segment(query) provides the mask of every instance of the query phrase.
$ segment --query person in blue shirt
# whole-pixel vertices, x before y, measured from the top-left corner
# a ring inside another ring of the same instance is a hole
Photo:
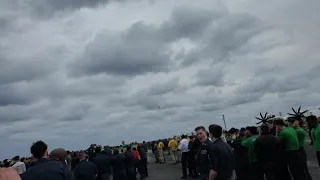
[[[31,153],[35,159],[36,161],[30,165],[26,172],[25,172],[21,175],[21,179],[24,180],[69,180],[68,177],[68,172],[66,172],[66,169],[63,164],[59,161],[55,161],[48,158],[47,144],[42,141],[38,141],[32,145],[30,149]]]

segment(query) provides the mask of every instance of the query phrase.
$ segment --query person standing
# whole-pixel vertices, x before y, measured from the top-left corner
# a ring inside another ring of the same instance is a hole
[[[147,154],[148,150],[146,149],[147,147],[142,144],[143,145],[139,145],[138,147],[138,151],[140,155],[141,159],[140,160],[140,164],[141,172],[143,175],[143,177],[148,177],[148,173],[147,160]]]
[[[67,154],[65,150],[66,149],[61,148],[57,148],[57,149],[52,150],[50,154],[50,159],[61,162],[63,164],[67,177],[65,177],[69,180],[72,180],[73,179],[72,175],[73,177],[71,170],[68,166],[66,160]]]
[[[17,156],[13,158],[14,164],[11,166],[17,171],[19,175],[23,174],[26,170],[26,166],[22,159],[21,160],[20,162],[20,158],[21,157]]]
[[[162,141],[160,139],[157,145],[158,156],[159,158],[158,157],[160,164],[162,164],[164,163],[164,155],[163,151],[164,145]]]
[[[237,131],[232,137],[231,147],[234,149],[235,163],[235,169],[237,180],[245,180],[249,179],[250,175],[250,164],[248,155],[247,150],[247,148],[241,145],[241,143],[244,138],[246,129],[243,126],[238,133]]]
[[[120,154],[118,149],[115,149],[113,153],[112,162],[111,160],[112,168],[113,180],[127,180],[125,165],[125,163],[126,157],[122,154]]]
[[[125,161],[125,165],[127,176],[127,180],[136,180],[136,173],[134,169],[134,155],[131,150],[131,148],[132,147],[128,146],[122,150],[125,152],[123,153],[126,158]]]
[[[176,137],[175,136],[169,141],[168,146],[169,150],[171,155],[174,162],[173,164],[177,164],[179,160],[178,157],[178,151],[177,153],[178,144],[176,140]]]
[[[189,175],[187,176],[194,178],[198,177],[198,173],[196,171],[196,165],[195,158],[196,154],[198,151],[201,144],[199,140],[197,140],[195,136],[189,136],[190,141],[189,142],[188,146],[189,152],[189,162],[188,160]]]
[[[111,157],[106,155],[106,154],[101,153],[101,149],[102,150],[100,146],[97,146],[95,150],[96,155],[92,160],[92,162],[96,165],[98,169],[98,173],[97,180],[109,180],[109,176],[111,173]]]
[[[67,155],[66,160],[68,167],[71,171],[72,168],[71,167],[72,162],[72,158],[70,152],[71,151],[66,151]]]
[[[315,149],[318,162],[319,168],[320,166],[320,127],[319,123],[317,119],[317,117],[313,116],[308,116],[307,119],[309,121],[308,123],[312,128],[311,135],[313,140],[313,144]]]
[[[141,162],[140,164],[141,157],[136,147],[133,147],[132,150],[132,152],[134,156],[134,166],[135,172],[137,175],[137,170],[140,175],[141,179],[144,179],[144,175],[141,170]]]
[[[262,171],[266,178],[266,180],[277,180],[275,179],[281,180],[286,178],[278,178],[281,177],[280,173],[282,172],[276,173],[276,170],[278,166],[278,165],[277,161],[279,157],[279,155],[276,137],[270,134],[270,130],[268,125],[263,125],[261,128],[261,135],[256,139],[255,144],[255,150],[259,163],[262,167]]]
[[[300,118],[290,117],[288,121],[288,125],[295,129],[296,131],[299,143],[299,150],[303,158],[305,168],[304,169],[306,177],[307,180],[312,180],[312,178],[309,172],[307,164],[307,155],[305,149],[304,150],[306,136],[305,132],[301,127],[302,120]]]
[[[306,180],[305,174],[304,171],[304,163],[303,158],[300,152],[299,151],[299,142],[298,138],[297,133],[292,127],[285,127],[285,122],[281,119],[277,119],[279,120],[275,120],[276,130],[278,133],[278,140],[282,142],[284,145],[285,149],[285,153],[286,163],[287,161],[292,176],[294,180]]]
[[[198,151],[195,157],[196,161],[196,171],[200,174],[199,179],[200,180],[205,180],[208,178],[209,174],[209,158],[208,151],[209,147],[212,142],[213,141],[210,141],[207,135],[208,134],[206,130],[203,126],[199,126],[195,128],[195,130],[197,137],[200,141],[201,142],[201,146]]]
[[[250,162],[250,175],[253,177],[250,179],[256,180],[260,180],[264,179],[263,177],[262,168],[262,164],[259,163],[256,153],[255,148],[255,142],[258,137],[258,132],[257,127],[252,126],[247,128],[246,134],[244,138],[241,143],[242,145],[248,149],[248,155]]]
[[[178,149],[181,151],[182,155],[181,160],[182,166],[182,170],[183,176],[180,178],[185,179],[187,178],[187,168],[189,152],[188,145],[189,142],[186,136],[184,135],[181,136],[182,139],[179,144]]]
[[[66,180],[68,176],[64,166],[61,162],[57,161],[50,160],[48,157],[47,144],[42,141],[38,141],[32,145],[30,149],[32,154],[36,161],[28,168],[26,172],[21,175],[21,179],[24,180]]]
[[[209,126],[210,139],[211,138],[213,142],[209,147],[209,158],[210,156],[209,165],[209,170],[210,168],[209,176],[208,180],[231,180],[234,168],[234,156],[233,151],[230,145],[222,140],[221,138],[222,134],[222,127],[218,125],[213,124]]]
[[[81,162],[77,165],[76,166],[74,170],[74,179],[77,180],[95,180],[98,174],[98,170],[97,166],[93,163],[89,161],[86,160],[86,156],[85,152],[81,151],[78,156],[80,161]]]

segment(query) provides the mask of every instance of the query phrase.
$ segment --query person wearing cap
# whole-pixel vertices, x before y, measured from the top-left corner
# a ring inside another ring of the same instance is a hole
[[[97,166],[93,163],[89,161],[87,161],[86,156],[87,156],[85,152],[84,151],[80,151],[82,152],[79,152],[78,157],[80,161],[80,163],[75,167],[74,172],[74,179],[77,180],[95,180],[98,174],[98,170]]]
[[[276,121],[275,119],[276,130],[278,133],[278,140],[284,144],[284,150],[285,150],[284,154],[292,176],[294,180],[306,180],[306,177],[304,172],[305,168],[303,157],[299,151],[299,140],[297,134],[297,132],[291,127],[285,127],[285,122],[281,119],[277,119]]]

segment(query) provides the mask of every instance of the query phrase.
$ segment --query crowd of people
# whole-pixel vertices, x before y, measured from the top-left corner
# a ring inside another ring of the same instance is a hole
[[[258,127],[254,126],[238,129],[232,128],[228,131],[223,132],[220,126],[213,125],[209,126],[208,130],[202,126],[197,127],[195,130],[196,135],[176,137],[164,140],[159,140],[152,143],[152,151],[155,156],[156,162],[161,164],[165,163],[164,150],[168,150],[168,154],[170,155],[175,165],[180,161],[182,165],[182,180],[190,177],[204,179],[220,179],[218,180],[230,179],[234,169],[237,180],[246,180],[250,179],[255,180],[288,180],[292,179],[297,180],[312,180],[307,164],[307,155],[304,149],[306,137],[306,131],[309,131],[311,143],[314,147],[319,167],[320,167],[320,131],[319,118],[313,115],[307,117],[303,116],[306,111],[300,113],[300,108],[297,110],[293,109],[293,113],[287,118],[275,118],[275,116],[260,115],[258,124],[262,125]],[[231,147],[232,153],[230,151]]]
[[[307,162],[307,155],[304,149],[306,136],[308,130],[320,166],[320,129],[319,120],[315,115],[303,116],[306,111],[300,112],[300,107],[286,119],[273,119],[269,116],[260,114],[258,125],[239,129],[233,128],[225,132],[221,126],[213,124],[206,128],[200,125],[194,129],[195,135],[175,137],[146,143],[132,143],[128,145],[123,141],[119,147],[98,146],[93,143],[87,150],[76,152],[69,152],[61,148],[48,152],[46,143],[39,141],[33,144],[30,149],[32,158],[21,158],[17,156],[9,160],[4,161],[4,167],[12,167],[7,169],[8,174],[19,174],[22,180],[31,180],[35,179],[56,180],[107,180],[111,178],[115,180],[137,180],[137,173],[141,179],[148,178],[148,168],[147,157],[148,149],[151,149],[156,158],[156,163],[166,164],[164,153],[166,149],[171,156],[174,164],[181,164],[182,170],[182,179],[193,178],[199,178],[199,180],[231,180],[235,173],[237,180],[311,180]],[[304,129],[305,122],[308,128]]]
[[[124,140],[120,146],[114,147],[104,146],[104,147],[94,144],[93,144],[86,150],[69,152],[62,148],[55,149],[48,153],[48,147],[46,143],[42,141],[37,141],[31,146],[30,151],[33,157],[27,158],[20,158],[17,156],[9,160],[4,160],[2,166],[6,168],[10,167],[16,170],[22,180],[36,180],[34,179],[46,180],[109,180],[110,178],[116,180],[137,180],[137,174],[140,174],[140,180],[148,177],[147,157],[148,147],[148,143],[145,142],[141,143],[133,143],[126,145]]]

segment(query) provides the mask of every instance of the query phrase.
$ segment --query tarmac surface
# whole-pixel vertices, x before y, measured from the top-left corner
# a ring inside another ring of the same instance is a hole
[[[166,162],[162,164],[155,163],[155,156],[150,151],[148,154],[148,158],[149,163],[148,165],[149,173],[149,177],[145,179],[148,180],[179,180],[182,175],[181,166],[181,164],[173,164],[173,162],[171,156],[169,156],[167,151],[164,152],[165,156]],[[307,143],[305,147],[308,157],[308,165],[309,171],[313,179],[314,180],[315,180],[319,179],[320,175],[320,169],[317,162],[316,155],[315,151],[313,147],[309,145],[310,141],[307,140]],[[187,178],[191,180],[194,178]],[[235,175],[234,178],[232,179],[235,179]],[[139,179],[139,174],[138,177]]]

